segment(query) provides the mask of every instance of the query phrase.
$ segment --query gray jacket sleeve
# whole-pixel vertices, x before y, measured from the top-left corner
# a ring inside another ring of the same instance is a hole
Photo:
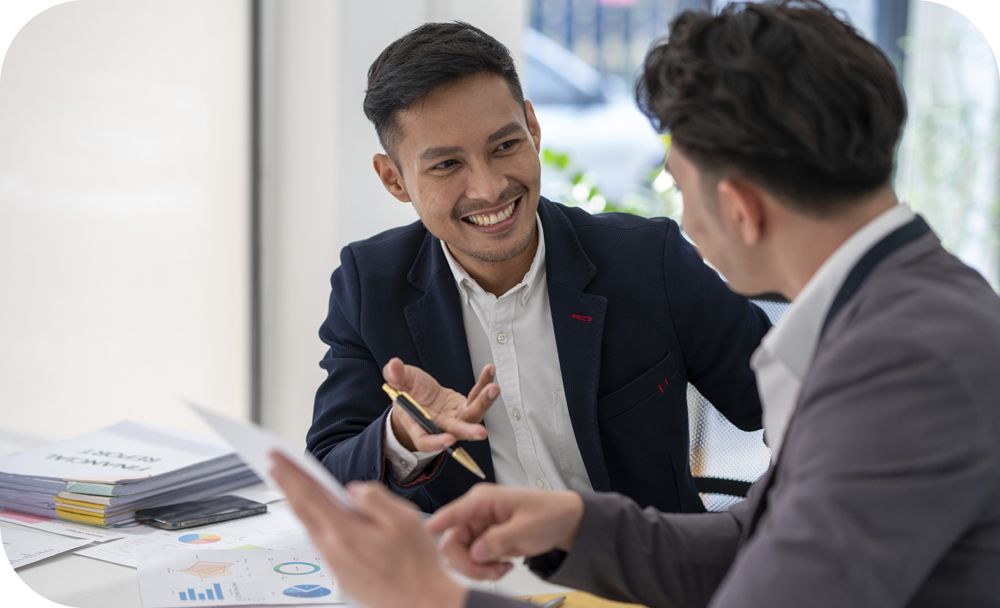
[[[630,500],[617,494],[584,494],[584,513],[576,541],[564,560],[548,579],[554,583],[584,590],[609,599],[655,606],[704,606],[723,579],[735,556],[741,527],[739,513],[687,514],[664,514],[652,508],[643,510]]]
[[[533,604],[517,600],[511,598],[475,590],[471,590],[467,597],[465,608],[531,608]]]
[[[534,571],[556,584],[587,591],[606,598],[652,606],[704,607],[723,578],[735,554],[742,521],[749,513],[741,504],[733,512],[710,514],[664,514],[652,508],[643,510],[625,496],[609,494],[583,494],[584,512],[577,538],[570,552],[558,560],[549,555],[528,561]],[[511,608],[530,605],[512,599],[471,591],[465,608]]]
[[[995,438],[955,363],[901,334],[890,336],[873,332],[819,352],[789,427],[764,516],[713,601],[713,608],[744,606],[797,607],[896,607],[906,605],[942,558],[969,531],[987,507],[995,485]]]

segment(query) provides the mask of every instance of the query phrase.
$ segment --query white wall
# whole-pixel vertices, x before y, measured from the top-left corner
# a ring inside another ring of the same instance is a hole
[[[57,6],[36,17],[20,32],[5,57],[0,83],[0,428],[53,438],[93,429],[125,417],[182,426],[190,422],[177,397],[192,396],[234,414],[245,414],[248,400],[247,162],[248,10],[244,0],[86,0]]]
[[[176,398],[187,395],[239,416],[249,412],[249,44],[248,0],[83,0],[53,7],[27,25],[7,53],[0,86],[0,429],[59,437],[128,417],[177,426],[195,423]],[[368,66],[387,43],[427,20],[465,19],[491,32],[518,53],[527,4],[521,1],[389,0],[377,4],[326,0],[264,0],[263,9],[264,144],[262,233],[262,394],[264,423],[301,445],[310,422],[314,392],[324,374],[317,365],[325,350],[316,333],[327,309],[330,276],[346,243],[416,219],[413,211],[384,193],[369,164],[378,142],[361,109]]]
[[[388,43],[427,20],[463,19],[485,30],[518,52],[526,15],[525,1],[394,0],[375,3],[316,0],[268,0],[265,4],[268,25],[264,48],[268,50],[265,104],[267,154],[265,176],[265,255],[263,423],[301,445],[310,423],[314,393],[325,374],[317,365],[326,348],[316,335],[327,310],[330,274],[339,264],[339,250],[349,242],[417,219],[409,206],[401,204],[384,192],[371,167],[371,156],[380,149],[372,127],[363,116],[362,105],[368,66]]]

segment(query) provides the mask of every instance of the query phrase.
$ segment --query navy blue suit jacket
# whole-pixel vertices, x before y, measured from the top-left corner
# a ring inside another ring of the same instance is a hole
[[[692,382],[733,424],[748,431],[761,428],[760,403],[748,358],[770,325],[764,312],[730,291],[682,236],[676,223],[666,218],[649,219],[623,214],[593,215],[541,199],[538,210],[546,244],[546,270],[553,326],[565,393],[576,439],[594,491],[617,491],[666,512],[704,511],[689,470],[687,383]],[[404,487],[395,483],[383,451],[385,420],[390,404],[382,389],[381,367],[394,356],[424,369],[445,386],[466,394],[474,383],[458,288],[437,239],[418,222],[344,247],[340,267],[333,274],[329,313],[319,333],[330,348],[320,364],[329,374],[318,390],[307,447],[340,480],[383,480],[392,490],[430,512],[463,494],[477,479],[452,460],[440,456],[418,483]],[[488,441],[466,443],[466,448],[493,481],[494,477]]]

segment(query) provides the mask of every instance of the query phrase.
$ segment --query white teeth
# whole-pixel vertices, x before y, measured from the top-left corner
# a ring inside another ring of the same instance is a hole
[[[469,216],[467,219],[477,225],[486,227],[494,225],[510,217],[513,213],[515,205],[516,204],[512,203],[509,206],[497,213],[480,215]]]

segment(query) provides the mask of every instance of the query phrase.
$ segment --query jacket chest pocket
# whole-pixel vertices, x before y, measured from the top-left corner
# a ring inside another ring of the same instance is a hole
[[[672,356],[669,352],[664,358],[624,386],[601,398],[597,402],[599,422],[603,423],[627,412],[649,399],[659,397],[666,397],[672,383],[676,383],[676,365]]]

